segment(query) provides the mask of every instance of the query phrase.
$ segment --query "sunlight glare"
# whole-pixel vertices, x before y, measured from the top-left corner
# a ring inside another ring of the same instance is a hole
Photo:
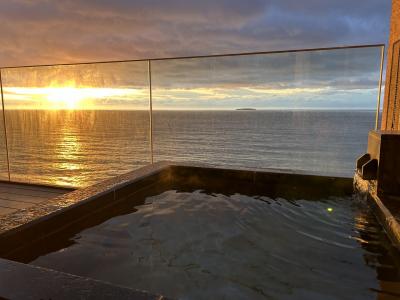
[[[59,88],[48,88],[47,95],[47,99],[51,108],[58,109],[75,109],[78,107],[79,103],[85,96],[80,90],[79,88],[71,87],[61,87]]]
[[[146,89],[141,89],[124,87],[114,88],[110,87],[104,88],[105,87],[76,86],[74,81],[70,81],[63,84],[52,84],[46,87],[7,87],[4,90],[11,104],[14,109],[22,108],[58,110],[72,110],[97,109],[107,107],[113,107],[113,104],[125,108],[130,106],[128,104],[145,102],[142,100],[147,98]]]

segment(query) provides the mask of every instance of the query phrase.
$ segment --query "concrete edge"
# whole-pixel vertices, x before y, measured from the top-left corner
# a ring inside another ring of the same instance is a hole
[[[381,200],[377,195],[376,189],[376,185],[372,182],[367,181],[362,179],[360,175],[356,173],[354,177],[354,189],[358,198],[372,205],[373,211],[379,222],[386,232],[389,238],[395,247],[400,251],[400,225],[388,208],[384,204]]]
[[[94,197],[98,197],[134,182],[144,178],[145,177],[159,172],[164,169],[168,168],[171,164],[164,162],[146,166],[141,168],[106,180],[97,184],[84,188],[72,191],[63,195],[53,198],[34,206],[18,210],[1,218],[0,229],[0,236],[7,232],[21,229],[26,224],[32,224],[40,222],[46,219],[51,218],[62,213],[66,210],[86,203],[92,201]]]
[[[21,186],[19,185],[30,187],[42,188],[41,187],[45,188],[61,190],[69,191],[73,191],[79,189],[76,187],[71,186],[55,185],[48,184],[34,183],[25,182],[2,180],[0,180],[0,183],[15,185]]]
[[[25,226],[32,225],[62,214],[66,211],[87,204],[95,199],[105,195],[111,192],[115,192],[120,189],[151,176],[165,172],[164,177],[168,179],[168,169],[175,168],[184,168],[201,169],[213,171],[249,174],[254,182],[256,180],[262,180],[262,175],[266,175],[271,178],[274,177],[278,180],[285,178],[294,178],[296,183],[300,180],[318,179],[318,178],[326,180],[331,183],[336,182],[347,183],[350,187],[352,179],[343,177],[325,176],[310,174],[304,174],[289,170],[247,169],[223,168],[217,167],[213,165],[201,163],[178,163],[170,161],[164,161],[148,165],[130,172],[111,178],[88,187],[79,189],[54,198],[34,206],[24,209],[20,209],[1,218],[0,229],[0,238],[14,231],[23,230]]]
[[[237,166],[221,166],[216,164],[200,162],[183,162],[165,161],[160,163],[166,163],[171,166],[186,167],[192,167],[205,168],[225,170],[238,171],[244,171],[258,173],[268,173],[300,176],[319,177],[340,179],[347,180],[353,180],[353,177],[346,177],[342,175],[338,174],[325,174],[321,172],[314,172],[299,170],[288,169],[270,168],[249,168]]]

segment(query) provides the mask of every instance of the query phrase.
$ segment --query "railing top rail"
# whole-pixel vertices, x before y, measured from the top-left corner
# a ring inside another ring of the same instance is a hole
[[[202,55],[192,56],[168,57],[160,58],[150,58],[140,59],[120,60],[98,61],[87,62],[69,63],[47,64],[28,65],[10,66],[0,67],[0,69],[10,69],[27,68],[42,67],[69,66],[80,65],[103,64],[113,63],[136,62],[158,61],[169,60],[174,60],[202,58],[229,57],[238,56],[270,54],[294,53],[299,52],[324,51],[334,50],[349,49],[366,48],[381,47],[385,47],[385,44],[367,44],[361,45],[340,46],[320,48],[309,48],[299,49],[279,50],[270,51],[252,52],[232,53],[220,54]]]

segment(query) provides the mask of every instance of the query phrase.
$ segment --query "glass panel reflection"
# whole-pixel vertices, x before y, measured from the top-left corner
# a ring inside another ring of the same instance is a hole
[[[148,81],[147,62],[130,62],[128,63],[114,63],[4,69],[3,74],[4,93],[10,160],[11,180],[17,181],[81,187],[109,177],[126,172],[150,162],[149,129]]]
[[[0,99],[0,180],[3,180],[8,181],[8,176],[7,159],[7,155],[6,140],[4,128],[3,113],[1,102],[1,97]]]
[[[361,48],[235,56],[164,60],[152,62],[154,139],[154,160],[196,161],[231,167],[292,169],[308,172],[352,177],[354,172],[354,160],[365,150],[368,130],[373,129],[379,78],[380,47]]]

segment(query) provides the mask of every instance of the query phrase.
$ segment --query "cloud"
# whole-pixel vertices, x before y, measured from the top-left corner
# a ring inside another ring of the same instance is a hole
[[[215,88],[260,87],[273,89],[331,87],[342,89],[375,88],[379,75],[380,47],[361,48],[283,53],[182,59],[160,60],[152,61],[152,82],[154,88],[180,88],[184,89],[197,88]],[[131,62],[54,66],[3,69],[3,85],[7,87],[13,86],[22,87],[43,87],[69,85],[73,81],[75,87],[96,87],[119,88],[133,87],[148,88],[148,65],[146,61]]]
[[[123,59],[220,53],[273,50],[285,48],[305,48],[364,43],[381,43],[387,41],[390,12],[390,0],[364,0],[361,5],[358,0],[347,1],[343,0],[328,1],[324,0],[219,0],[169,0],[117,0],[113,1],[99,0],[92,1],[78,0],[60,1],[38,0],[11,0],[0,2],[0,65],[5,66]]]
[[[0,66],[64,63],[180,56],[322,47],[356,44],[385,43],[388,37],[390,12],[390,0],[347,0],[246,0],[168,0],[95,0],[91,1],[79,0],[52,1],[48,0],[11,0],[0,2]],[[152,66],[155,107],[164,108],[234,108],[238,106],[273,107],[375,107],[379,66],[379,48],[296,53],[185,60],[153,61]],[[7,97],[12,97],[21,104],[33,105],[29,95],[30,88],[41,88],[62,86],[124,89],[128,91],[126,96],[105,96],[93,101],[106,107],[127,107],[126,103],[135,98],[128,92],[130,88],[142,91],[135,96],[141,101],[131,101],[135,106],[147,103],[148,79],[147,62],[134,62],[126,64],[119,63],[15,69],[3,69],[3,79],[5,87],[29,88],[14,96],[8,89]]]

